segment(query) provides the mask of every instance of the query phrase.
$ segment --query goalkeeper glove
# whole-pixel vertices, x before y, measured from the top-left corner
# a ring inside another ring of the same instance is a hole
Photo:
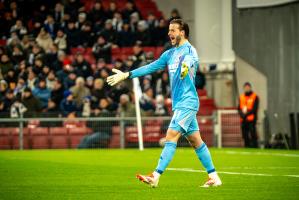
[[[189,69],[186,63],[183,62],[181,68],[181,70],[180,79],[184,79],[188,73]]]
[[[113,86],[122,81],[128,78],[129,76],[129,72],[124,73],[124,72],[121,71],[116,69],[112,69],[112,73],[113,72],[117,74],[112,75],[107,78],[107,81],[108,85]]]

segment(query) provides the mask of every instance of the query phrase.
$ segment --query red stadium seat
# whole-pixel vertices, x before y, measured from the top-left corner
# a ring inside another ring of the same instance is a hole
[[[35,128],[31,128],[30,131],[30,132],[32,143],[32,148],[35,149],[46,149],[50,148],[49,133],[49,129],[46,127],[39,127]]]
[[[56,149],[62,149],[69,148],[69,139],[68,132],[67,128],[63,127],[52,127],[49,129],[50,139],[51,148]]]
[[[19,135],[20,129],[18,128],[13,128],[11,129],[12,139],[12,148],[15,149],[19,149],[20,145],[19,144]],[[26,149],[30,149],[31,147],[31,139],[29,133],[29,129],[27,128],[23,128],[23,148]]]
[[[12,144],[11,129],[12,128],[0,128],[0,149],[11,149]]]
[[[76,148],[79,144],[84,136],[85,136],[92,133],[92,130],[90,128],[86,127],[78,127],[76,128],[72,128],[68,129],[70,138],[70,144],[71,148]]]

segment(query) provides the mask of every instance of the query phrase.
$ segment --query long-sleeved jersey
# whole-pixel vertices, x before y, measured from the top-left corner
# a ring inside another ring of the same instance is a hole
[[[198,111],[199,107],[199,101],[194,81],[199,64],[199,59],[196,50],[189,42],[185,42],[184,44],[178,47],[174,47],[166,51],[161,55],[159,59],[149,64],[131,71],[130,78],[140,77],[154,72],[159,70],[163,70],[168,65],[168,71],[170,79],[171,92],[172,102],[172,110],[188,108],[189,109]],[[182,79],[180,78],[181,72],[181,68],[183,63],[187,64],[189,71],[187,76]]]

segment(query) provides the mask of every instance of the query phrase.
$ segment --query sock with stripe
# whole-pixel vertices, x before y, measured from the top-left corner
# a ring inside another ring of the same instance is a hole
[[[158,172],[153,174],[156,174],[157,176],[157,173],[160,174],[160,175],[164,172],[166,168],[169,164],[173,157],[176,149],[177,143],[168,141],[170,142],[165,142],[165,145],[162,152],[159,160],[158,165],[156,168],[155,172]]]
[[[206,170],[208,174],[215,172],[215,168],[212,161],[211,156],[211,155],[207,146],[205,143],[203,143],[196,149],[195,150],[196,154],[202,164]]]

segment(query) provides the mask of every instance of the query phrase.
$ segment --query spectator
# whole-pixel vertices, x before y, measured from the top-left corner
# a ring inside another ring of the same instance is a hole
[[[150,33],[147,28],[147,24],[146,21],[142,20],[143,21],[139,21],[138,24],[136,34],[136,41],[142,41],[143,46],[149,46],[151,43],[151,37]]]
[[[58,109],[61,102],[64,97],[64,90],[63,85],[60,80],[56,79],[54,83],[54,86],[51,92],[51,96],[50,98],[53,102]]]
[[[111,104],[107,98],[103,98],[98,101],[98,105],[94,108],[93,112],[93,116],[100,117],[111,117],[112,115],[111,116],[113,109],[111,105]]]
[[[56,80],[55,72],[53,70],[49,71],[49,72],[47,76],[46,81],[47,88],[51,91],[53,90],[55,86]]]
[[[161,19],[160,18],[159,23],[158,27],[155,28],[153,36],[154,36],[154,44],[157,46],[163,46],[169,41],[168,34],[168,29],[166,21],[164,19]]]
[[[1,57],[0,68],[0,78],[2,78],[3,79],[7,74],[9,70],[13,70],[13,64],[10,59],[8,55],[7,54],[3,54]]]
[[[135,12],[131,14],[130,17],[130,28],[132,32],[136,32],[138,23],[140,19],[138,12]]]
[[[135,34],[133,33],[132,32],[129,24],[128,23],[124,23],[122,27],[122,30],[118,32],[118,45],[122,47],[126,47],[131,46],[133,45],[135,40],[136,40],[135,38]]]
[[[141,97],[140,100],[140,106],[147,115],[152,115],[154,113],[155,109],[155,103],[153,89],[149,86],[147,86],[144,90],[144,92]]]
[[[11,107],[15,100],[15,96],[14,95],[13,90],[10,90],[10,89],[6,91],[5,96],[3,99],[4,105],[3,111],[8,112],[9,112]]]
[[[0,99],[4,98],[6,93],[8,89],[8,85],[6,81],[4,80],[0,80]]]
[[[83,54],[79,53],[77,53],[75,60],[75,61],[72,65],[76,71],[77,75],[86,78],[93,75],[91,74],[93,73],[91,67],[89,63],[84,59]]]
[[[93,45],[92,50],[93,54],[97,60],[101,58],[103,58],[106,62],[110,63],[111,61],[111,43],[108,43],[104,37],[105,36],[100,35],[97,40],[97,42]]]
[[[120,101],[119,105],[118,114],[117,114],[118,116],[127,117],[134,117],[136,115],[135,108],[134,104],[130,102],[129,96],[126,94],[122,94],[120,97]]]
[[[27,110],[24,116],[27,117],[34,117],[36,116],[38,112],[40,112],[42,108],[42,104],[41,103],[37,98],[32,95],[32,92],[30,88],[25,88],[22,97],[22,103],[26,108]]]
[[[124,20],[129,21],[130,19],[131,14],[136,13],[134,12],[138,12],[138,11],[135,6],[133,2],[131,1],[127,1],[126,5],[123,11],[122,10],[122,15],[124,19]]]
[[[18,79],[17,75],[15,71],[16,70],[10,69],[5,77],[5,79],[10,89],[14,89],[16,86]]]
[[[53,41],[49,33],[43,28],[42,28],[36,39],[37,44],[42,47],[45,52],[49,51],[50,48],[53,42]]]
[[[14,95],[16,96],[21,95],[26,87],[26,84],[25,80],[21,77],[19,77],[18,80],[16,87],[14,89],[12,88],[14,91]]]
[[[13,48],[11,55],[11,57],[13,65],[16,65],[26,58],[26,56],[22,49],[21,45],[15,45]]]
[[[76,23],[76,27],[80,30],[82,30],[82,26],[84,25],[87,20],[87,14],[84,12],[80,12],[82,13],[79,13],[78,17],[78,21]]]
[[[35,44],[34,44],[32,48],[32,50],[28,57],[28,63],[31,65],[33,65],[36,58],[42,58],[44,57],[44,53],[42,48],[39,45]]]
[[[58,22],[59,24],[63,21],[64,13],[65,13],[63,4],[59,2],[55,4],[54,12],[53,15],[54,21]]]
[[[64,78],[64,83],[63,81],[64,85],[64,88],[68,88],[68,89],[74,86],[77,78],[77,75],[75,71],[73,70],[69,70],[67,75],[68,76]]]
[[[169,79],[168,74],[167,72],[163,72],[162,75],[162,77],[157,80],[156,87],[156,94],[163,94],[165,98],[170,97],[170,92]]]
[[[73,18],[77,17],[78,13],[79,12],[83,12],[85,9],[84,4],[79,0],[68,0],[65,7],[65,12],[70,14],[71,18]]]
[[[56,72],[57,72],[62,69],[63,69],[64,63],[63,65],[64,60],[68,59],[66,57],[66,55],[64,51],[58,51],[57,56],[56,60],[55,58],[54,61],[52,63],[48,63],[51,69],[55,71]]]
[[[122,16],[120,12],[116,12],[115,11],[114,16],[112,20],[113,29],[117,31],[117,32],[121,31],[123,23],[123,21]]]
[[[155,110],[154,114],[157,116],[167,116],[168,114],[166,106],[165,108],[165,103],[163,95],[159,94],[161,95],[157,95],[155,100],[156,102]]]
[[[81,26],[80,39],[81,37],[80,44],[85,47],[89,47],[93,45],[94,43],[94,34],[92,30],[92,27],[91,22],[88,21],[86,22]]]
[[[44,66],[43,59],[41,57],[37,57],[34,62],[34,67],[33,65],[32,69],[37,75],[41,75],[42,73],[42,71]]]
[[[96,1],[93,8],[89,13],[89,20],[98,24],[99,25],[104,23],[107,18],[107,16],[106,12],[103,7],[101,2],[100,1]]]
[[[29,52],[30,48],[32,48],[32,46],[29,35],[24,35],[20,44],[22,49],[25,51]]]
[[[58,29],[56,38],[55,38],[54,42],[58,47],[59,51],[60,50],[66,51],[67,47],[67,40],[66,36],[67,37],[63,30],[62,29]]]
[[[52,15],[48,15],[45,21],[44,26],[45,31],[50,35],[52,39],[55,39],[58,26],[55,22],[55,21]]]
[[[67,25],[66,31],[65,32],[67,36],[67,43],[69,48],[71,48],[76,47],[80,45],[80,32],[76,27],[75,22],[72,20],[70,20]]]
[[[71,91],[68,90],[64,92],[64,99],[61,101],[60,106],[60,110],[62,111],[63,115],[67,117],[68,116],[73,114],[77,112],[77,107],[75,102],[74,99],[73,95]]]
[[[34,70],[30,69],[29,71],[28,69],[28,74],[27,83],[26,85],[32,90],[34,90],[36,85],[38,81],[38,79]]]
[[[10,29],[11,34],[12,32],[16,32],[16,34],[17,34],[19,38],[21,38],[28,33],[27,29],[23,24],[23,22],[20,19],[16,20],[15,26],[14,24]]]
[[[93,108],[95,104],[96,106],[100,100],[101,99],[106,97],[105,91],[104,88],[104,81],[105,80],[98,78],[94,80],[94,86],[92,90],[91,89],[91,94],[92,106]]]
[[[144,52],[140,42],[138,42],[134,45],[133,49],[134,55],[130,58],[132,59],[134,63],[133,64],[133,69],[139,68],[141,63],[146,61],[145,53]],[[131,68],[130,70],[132,70]]]
[[[72,93],[74,97],[74,101],[75,101],[77,107],[80,108],[82,106],[84,98],[88,96],[90,96],[90,90],[85,86],[85,82],[83,78],[82,77],[78,77],[76,80],[75,86],[71,87],[70,90]]]
[[[50,47],[49,51],[46,53],[43,59],[45,63],[45,65],[49,66],[50,68],[51,70],[52,68],[53,62],[54,64],[57,60],[58,52],[58,47],[54,42]]]
[[[116,11],[117,13],[117,9],[116,4],[114,1],[110,1],[108,11],[106,12],[107,18],[108,19],[112,19],[115,13]]]
[[[46,80],[44,79],[40,79],[38,83],[37,87],[34,88],[32,92],[35,97],[41,102],[41,105],[43,109],[47,108],[48,103],[48,99],[49,101],[51,95],[51,91],[47,88]]]
[[[168,21],[169,22],[173,20],[174,19],[180,19],[181,17],[178,10],[177,9],[173,9],[171,12],[171,15]]]
[[[238,107],[239,113],[241,120],[241,125],[243,138],[245,143],[245,147],[250,147],[257,148],[258,146],[257,139],[256,126],[258,109],[259,103],[259,99],[257,95],[252,90],[251,84],[247,81],[244,85],[244,94],[242,94],[239,98],[239,105]]]
[[[98,34],[101,35],[102,35],[108,43],[117,44],[117,33],[113,28],[112,21],[113,20],[110,19],[106,20],[104,29]]]

